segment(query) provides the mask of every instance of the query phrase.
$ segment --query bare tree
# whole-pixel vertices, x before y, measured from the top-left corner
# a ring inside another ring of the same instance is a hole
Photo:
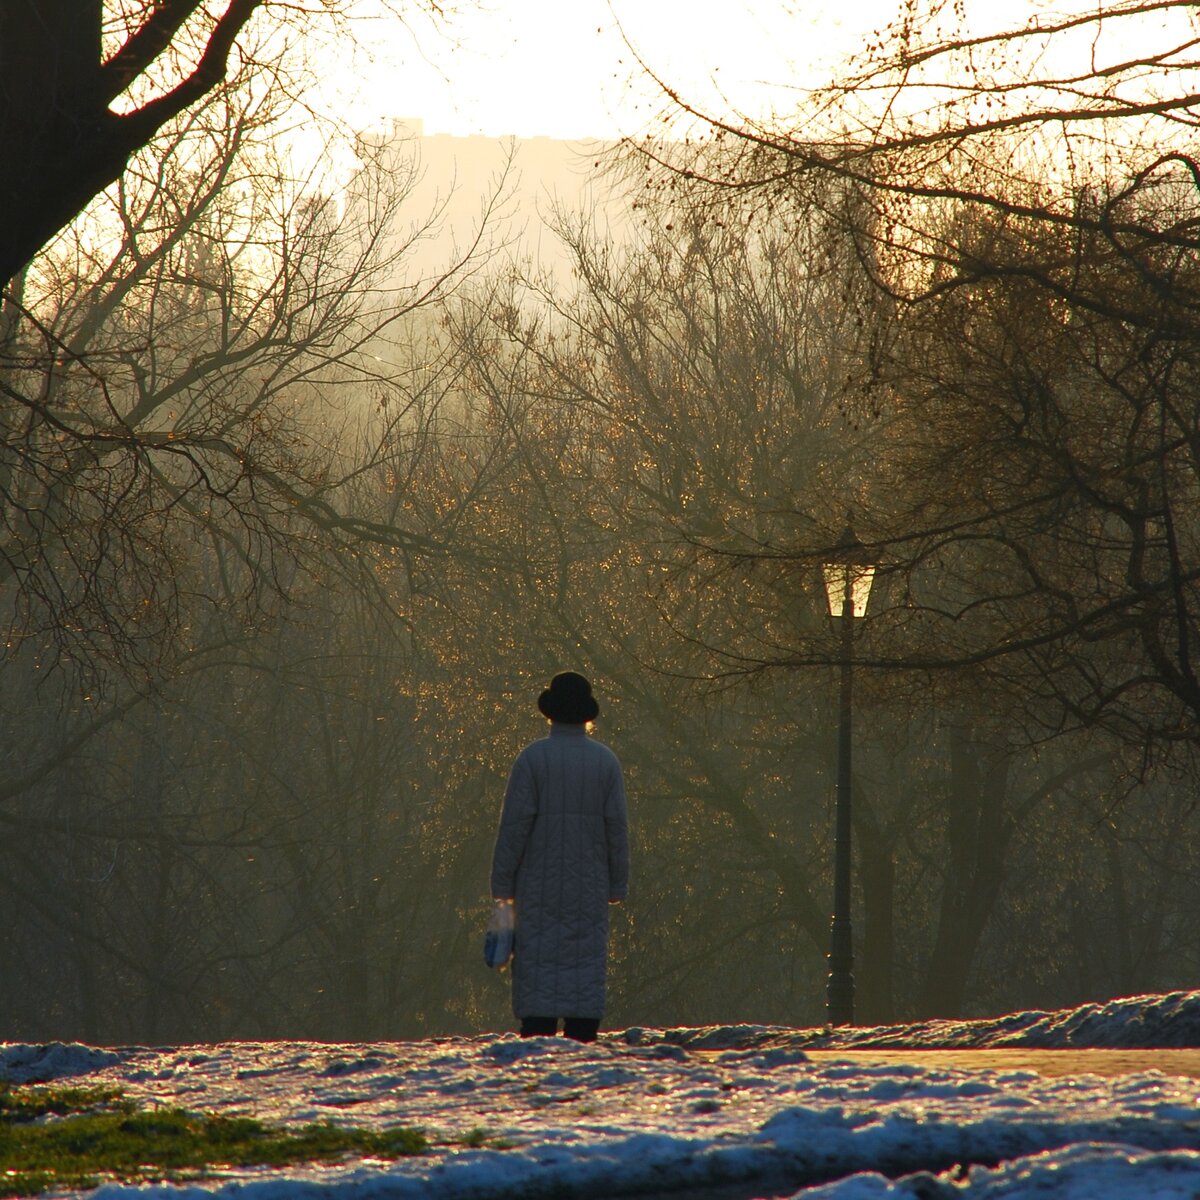
[[[1062,15],[1036,15],[1020,27],[999,26],[989,14],[971,13],[944,0],[905,4],[896,22],[875,34],[827,87],[801,95],[792,113],[722,119],[698,109],[668,78],[658,79],[676,128],[681,114],[693,120],[692,137],[686,142],[648,138],[627,143],[636,163],[657,162],[667,170],[648,177],[651,190],[687,186],[694,194],[743,198],[747,206],[791,205],[798,198],[826,209],[856,244],[881,287],[906,298],[974,279],[992,263],[959,247],[942,220],[945,214],[980,209],[1054,229],[1073,229],[1107,239],[1114,253],[1159,245],[1195,248],[1186,218],[1162,224],[1136,208],[1137,193],[1172,175],[1185,184],[1197,175],[1190,151],[1195,129],[1195,69],[1200,36],[1194,7],[1183,0],[1132,0],[1100,6],[1079,5]],[[1069,274],[1055,275],[1052,261],[1034,260],[1023,271],[1057,295],[1069,289]]]
[[[385,401],[393,424],[402,424],[411,398],[404,370],[376,352],[411,315],[448,287],[484,250],[480,241],[436,278],[407,275],[404,252],[437,215],[404,222],[398,213],[413,177],[364,166],[345,195],[324,193],[315,178],[295,178],[270,141],[276,109],[272,96],[234,83],[161,135],[84,225],[45,253],[6,302],[7,347],[0,371],[3,396],[1,582],[13,607],[12,637],[45,639],[97,661],[149,663],[200,595],[240,596],[248,613],[266,593],[278,593],[318,537],[351,553],[363,538],[401,549],[429,548],[430,540],[394,521],[367,521],[350,510],[347,487],[363,465],[350,460],[371,407]],[[185,565],[197,537],[220,547],[241,564],[235,580],[189,576]]]
[[[9,281],[47,242],[120,177],[130,159],[179,117],[226,81],[232,64],[244,66],[258,46],[244,44],[253,24],[311,31],[338,13],[336,4],[276,4],[269,0],[232,0],[216,7],[197,0],[125,0],[114,4],[93,0],[4,0],[0,14],[0,149],[5,165],[0,190],[0,280]],[[263,86],[272,86],[269,68],[263,71]]]
[[[0,140],[6,165],[0,199],[0,279],[9,280],[47,241],[120,176],[132,154],[150,141],[156,133],[221,82],[239,34],[264,0],[235,0],[217,17],[198,1],[122,5],[105,28],[106,6],[99,0],[82,5],[64,0],[7,0],[0,11],[0,76],[5,82],[0,97]],[[170,54],[177,76],[165,90],[117,113],[111,107],[163,54]]]
[[[374,582],[376,597],[404,576],[388,566],[433,543],[399,511],[366,506],[360,485],[380,447],[364,441],[372,413],[387,412],[380,436],[396,443],[417,404],[436,405],[436,380],[413,384],[410,359],[385,355],[388,344],[405,344],[430,304],[487,253],[483,239],[433,277],[407,268],[411,240],[429,235],[438,214],[401,212],[416,169],[401,151],[384,171],[369,156],[344,191],[330,194],[317,174],[298,177],[271,139],[283,97],[249,86],[241,75],[162,131],[109,192],[22,275],[5,299],[0,385],[0,594],[3,598],[6,747],[0,769],[0,818],[12,853],[9,898],[31,923],[12,935],[35,961],[38,932],[69,948],[81,1007],[99,1022],[104,978],[141,981],[156,999],[139,1011],[147,1029],[196,1018],[189,991],[208,966],[249,978],[297,930],[265,920],[261,931],[230,931],[231,914],[245,899],[241,873],[223,888],[217,863],[244,861],[250,838],[269,841],[271,828],[230,802],[250,770],[218,746],[208,763],[231,790],[211,794],[191,773],[178,696],[205,689],[234,660],[248,673],[265,667],[249,651],[256,637],[319,606],[315,580]],[[186,894],[196,901],[196,920],[171,941],[161,916]],[[39,867],[67,879],[57,900]],[[244,1002],[232,988],[221,999],[228,1014]],[[235,694],[209,701],[230,718]],[[39,870],[18,865],[26,853],[38,858]]]
[[[1197,346],[1197,169],[1191,152],[1198,31],[1194,6],[1163,0],[1136,0],[1032,20],[1021,28],[968,27],[963,10],[936,2],[909,6],[828,89],[806,97],[789,120],[708,120],[665,82],[671,103],[701,123],[701,138],[689,145],[640,142],[635,159],[659,164],[649,187],[764,221],[823,219],[831,239],[849,248],[874,291],[849,296],[871,337],[868,381],[880,413],[899,420],[881,442],[870,520],[877,551],[906,577],[903,608],[890,611],[865,654],[884,666],[968,670],[1025,697],[1038,732],[1101,720],[1134,741],[1187,739],[1200,713],[1194,671],[1196,558],[1189,514],[1194,504],[1192,377]]]

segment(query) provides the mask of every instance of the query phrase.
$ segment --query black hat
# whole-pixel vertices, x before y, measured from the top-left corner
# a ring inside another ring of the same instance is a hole
[[[583,676],[575,672],[567,671],[554,676],[548,689],[542,692],[538,700],[538,707],[542,714],[552,721],[567,724],[583,724],[595,720],[599,713],[599,705],[592,694],[590,682]]]

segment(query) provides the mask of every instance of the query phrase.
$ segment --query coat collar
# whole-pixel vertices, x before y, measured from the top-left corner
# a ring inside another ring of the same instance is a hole
[[[587,729],[586,725],[578,724],[569,724],[557,722],[552,722],[550,728],[550,737],[566,737],[587,736]]]

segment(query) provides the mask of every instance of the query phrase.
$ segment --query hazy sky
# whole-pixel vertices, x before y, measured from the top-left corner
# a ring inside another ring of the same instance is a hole
[[[769,0],[634,0],[436,0],[445,16],[434,20],[426,12],[435,0],[349,0],[353,33],[322,44],[314,51],[323,82],[304,93],[318,110],[354,132],[390,127],[392,120],[420,120],[427,134],[607,139],[667,131],[657,118],[669,108],[667,98],[639,66],[637,56],[703,114],[737,120],[740,113],[788,128],[805,90],[837,78],[837,68],[908,8],[923,19],[941,7],[943,37],[962,19],[974,37],[1062,17],[1102,12],[1110,0],[918,0]],[[1057,34],[1050,46],[1023,43],[1004,64],[1011,80],[1043,79],[1048,70],[1070,79],[1193,37],[1194,7],[1103,26],[1085,25],[1073,35]],[[923,106],[947,103],[953,92],[909,86],[904,103],[918,116]],[[1158,74],[1149,72],[1120,84],[1125,99],[1135,103],[1157,87]],[[1029,104],[1037,95],[1016,90],[1008,95],[1011,105]],[[329,147],[328,132],[313,133],[318,153]],[[983,71],[998,69],[987,51],[979,51]],[[301,125],[291,136],[302,147],[309,127]],[[889,98],[893,118],[901,115],[895,96]]]
[[[343,68],[340,107],[351,106],[358,123],[394,117],[421,117],[430,133],[606,138],[637,131],[652,118],[658,100],[644,84],[630,84],[639,73],[622,36],[622,29],[654,68],[706,102],[715,98],[714,85],[742,107],[762,106],[771,83],[775,102],[786,106],[788,85],[818,82],[823,70],[860,46],[866,32],[888,21],[899,0],[725,0],[566,0],[461,0],[451,20],[438,30],[416,18],[405,33],[394,17],[362,22],[354,64]],[[1028,9],[1035,0],[1015,0]],[[992,6],[1014,0],[986,0]]]

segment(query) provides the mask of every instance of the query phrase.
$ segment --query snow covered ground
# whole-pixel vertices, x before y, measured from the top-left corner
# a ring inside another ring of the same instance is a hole
[[[970,1070],[897,1062],[867,1063],[809,1056],[804,1047],[840,1041],[847,1046],[1019,1045],[1102,1046],[1199,1046],[1200,991],[1127,1000],[1055,1014],[1018,1014],[989,1023],[964,1022],[842,1033],[742,1026],[695,1030],[627,1030],[588,1047],[558,1039],[519,1040],[510,1034],[381,1044],[238,1043],[164,1048],[0,1045],[0,1077],[116,1083],[141,1102],[253,1115],[289,1124],[326,1120],[368,1127],[420,1125],[435,1144],[430,1154],[398,1162],[362,1161],[332,1166],[230,1171],[189,1186],[102,1187],[96,1198],[237,1196],[240,1200],[385,1200],[411,1198],[482,1200],[534,1197],[794,1196],[804,1200],[1193,1200],[1200,1198],[1200,1079],[1155,1071],[1117,1077],[1044,1075],[1028,1070]]]

